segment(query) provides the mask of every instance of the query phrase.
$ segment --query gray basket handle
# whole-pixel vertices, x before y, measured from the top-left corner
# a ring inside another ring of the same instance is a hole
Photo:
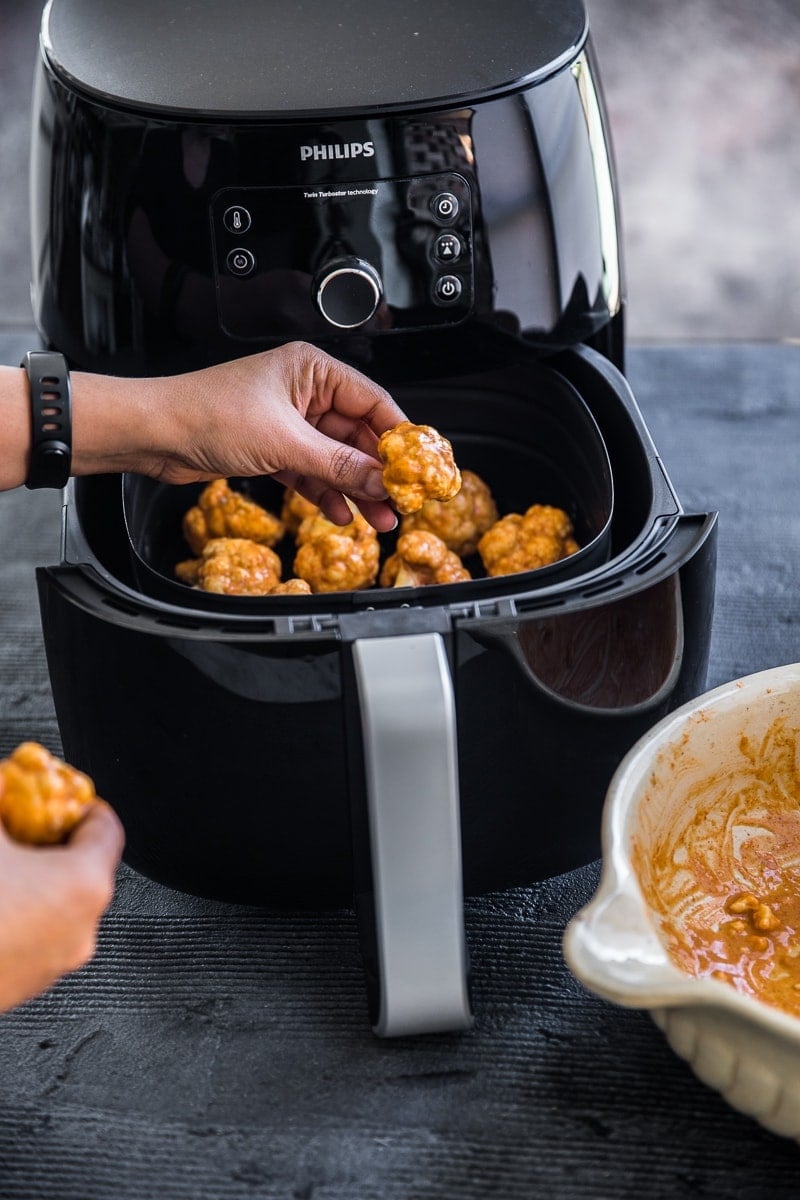
[[[455,707],[452,682],[443,640],[438,632],[358,640],[352,645],[361,717],[374,897],[380,1001],[374,1030],[380,1037],[463,1030],[472,1024],[467,984],[467,957],[464,927]]]

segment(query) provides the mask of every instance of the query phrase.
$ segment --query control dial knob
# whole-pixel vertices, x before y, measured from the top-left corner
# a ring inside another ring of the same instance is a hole
[[[383,294],[382,281],[377,271],[366,261],[354,256],[331,259],[318,273],[314,282],[314,294],[318,308],[327,321],[338,328],[345,329],[357,328],[367,322],[375,313]]]

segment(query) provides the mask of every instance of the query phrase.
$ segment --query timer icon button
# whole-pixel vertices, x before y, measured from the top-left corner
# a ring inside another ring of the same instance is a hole
[[[443,223],[451,223],[457,218],[459,210],[459,202],[456,196],[449,192],[443,192],[436,195],[431,202],[431,208],[436,219]]]
[[[451,275],[443,275],[437,279],[434,289],[434,295],[437,301],[442,304],[454,304],[460,299],[462,291],[462,285],[461,281],[458,277]]]
[[[242,248],[235,248],[227,254],[226,262],[229,272],[234,275],[242,277],[249,275],[253,270],[255,266],[255,258],[250,250]]]
[[[231,233],[236,235],[244,233],[249,230],[251,223],[251,216],[247,209],[240,206],[231,206],[224,211],[223,218],[223,223],[226,229]]]

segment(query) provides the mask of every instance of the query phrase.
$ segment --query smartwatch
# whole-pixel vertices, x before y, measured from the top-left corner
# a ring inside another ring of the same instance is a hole
[[[30,489],[51,488],[62,489],[70,478],[71,460],[71,392],[69,370],[64,356],[58,352],[44,351],[31,351],[26,354],[21,364],[28,376],[30,391],[31,421],[31,445],[29,467],[25,485]]]

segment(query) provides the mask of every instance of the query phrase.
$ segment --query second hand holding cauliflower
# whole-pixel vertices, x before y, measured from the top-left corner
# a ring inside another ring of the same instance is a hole
[[[9,758],[0,763],[0,819],[11,837],[20,842],[33,845],[52,845],[64,842],[93,805],[103,803],[96,796],[93,781],[86,775],[55,757],[43,746],[35,742],[24,742],[13,751]]]

